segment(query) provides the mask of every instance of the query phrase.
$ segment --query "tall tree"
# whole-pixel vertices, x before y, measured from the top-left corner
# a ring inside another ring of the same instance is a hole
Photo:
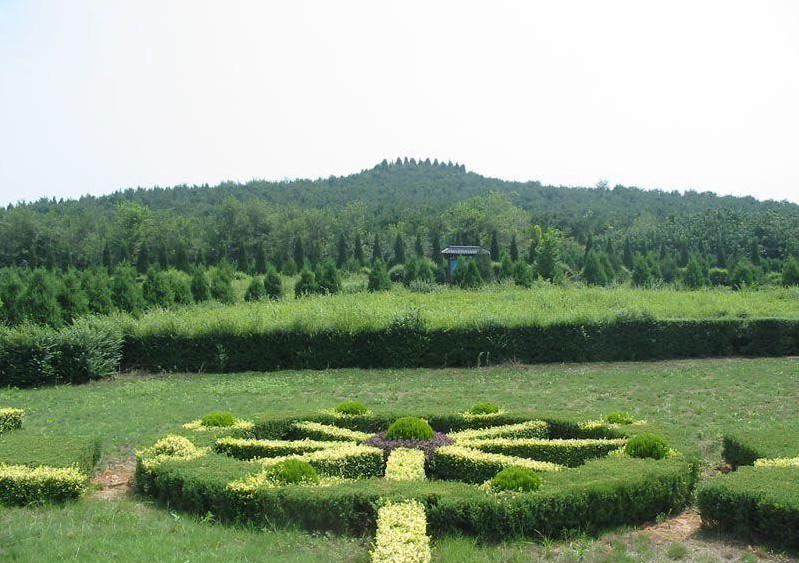
[[[404,240],[400,232],[398,232],[395,238],[394,247],[393,264],[403,264],[407,261],[406,257]]]

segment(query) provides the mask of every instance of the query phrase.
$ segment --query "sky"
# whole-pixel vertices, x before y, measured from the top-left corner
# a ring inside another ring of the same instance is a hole
[[[647,188],[688,189],[799,202],[799,2],[792,0],[678,0],[444,1],[332,1],[0,0],[0,203],[104,193],[135,186],[217,183],[226,180],[311,178],[350,174],[397,156],[451,160],[487,176],[562,185],[594,185],[599,180]]]

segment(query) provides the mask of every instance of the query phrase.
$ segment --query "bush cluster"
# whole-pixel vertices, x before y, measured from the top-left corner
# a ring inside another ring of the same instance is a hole
[[[13,408],[0,408],[0,434],[9,431],[18,429],[22,427],[24,415],[24,410]]]
[[[401,417],[391,424],[386,432],[385,437],[390,440],[403,439],[428,440],[433,438],[434,430],[426,420],[414,417]]]
[[[33,468],[23,465],[0,465],[0,503],[12,505],[28,505],[33,503],[54,502],[62,502],[78,498],[86,489],[88,484],[88,476],[76,468],[59,468],[42,466]]]
[[[346,401],[339,404],[335,407],[335,412],[345,415],[363,415],[369,412],[368,407],[362,403],[357,401]]]
[[[667,442],[661,437],[650,433],[644,433],[633,437],[627,442],[624,448],[625,453],[630,456],[636,458],[640,458],[663,459],[667,455],[669,450]]]
[[[469,412],[474,415],[479,415],[494,414],[499,412],[499,408],[496,404],[489,402],[479,402],[472,406]]]
[[[505,491],[530,492],[538,490],[541,486],[542,481],[540,475],[531,469],[517,466],[510,466],[502,470],[489,481],[490,488],[494,491]]]
[[[268,478],[275,482],[282,484],[307,484],[316,483],[320,480],[317,471],[311,464],[306,461],[295,459],[286,459],[268,468],[265,473]]]
[[[59,329],[28,325],[13,329],[0,328],[0,385],[25,387],[58,383],[80,383],[110,375],[119,369],[122,353],[122,336],[119,328],[109,321],[86,319],[70,326]]]
[[[625,411],[614,411],[605,415],[604,420],[609,423],[614,424],[618,424],[625,425],[632,424],[634,420],[633,416],[629,413]]]
[[[226,411],[212,411],[201,418],[201,424],[206,427],[231,427],[235,425],[237,419],[233,413]]]

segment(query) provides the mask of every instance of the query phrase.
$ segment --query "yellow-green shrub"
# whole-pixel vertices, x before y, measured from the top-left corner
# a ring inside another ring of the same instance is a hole
[[[0,410],[0,434],[12,430],[21,429],[24,416],[24,410],[13,408],[4,408]]]
[[[57,468],[42,466],[34,468],[22,465],[0,465],[0,500],[3,504],[20,505],[45,502],[61,502],[79,497],[86,489],[88,482],[88,476],[76,468]]]
[[[375,546],[371,553],[372,563],[428,563],[431,559],[430,543],[427,534],[427,524],[424,505],[417,501],[413,500],[400,503],[389,503],[379,509],[377,515],[377,531],[375,541]]]
[[[385,479],[395,481],[412,481],[425,479],[425,455],[423,451],[419,449],[409,448],[396,448],[390,453],[386,464]]]

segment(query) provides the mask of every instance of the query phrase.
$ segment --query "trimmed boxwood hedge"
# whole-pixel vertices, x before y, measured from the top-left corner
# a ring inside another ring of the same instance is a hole
[[[799,420],[782,421],[780,426],[767,428],[753,429],[742,428],[728,433],[723,437],[723,458],[734,467],[752,465],[756,459],[764,458],[799,457]]]
[[[611,452],[624,446],[624,440],[587,439],[583,440],[569,440],[553,439],[549,440],[533,439],[487,439],[483,440],[468,440],[463,442],[464,446],[477,449],[485,452],[524,457],[571,467],[582,465],[586,460],[604,456]]]
[[[17,465],[25,465],[31,467],[45,466],[54,467],[67,467],[74,466],[89,474],[99,463],[102,453],[102,443],[100,439],[95,437],[79,437],[43,434],[22,429],[0,435],[0,464]]]
[[[799,467],[741,467],[738,471],[706,481],[698,492],[697,501],[703,522],[709,526],[733,534],[740,539],[757,539],[782,547],[799,548]]]
[[[243,333],[221,325],[196,334],[181,334],[167,324],[163,328],[137,332],[134,326],[112,319],[88,318],[60,330],[33,326],[0,330],[0,386],[31,386],[66,382],[77,383],[101,377],[120,369],[143,369],[155,371],[268,371],[280,369],[299,369],[468,366],[517,360],[528,363],[558,362],[621,361],[717,356],[775,356],[799,354],[799,321],[783,319],[621,320],[604,322],[519,326],[495,325],[433,329],[416,326],[389,326],[383,329],[356,331],[323,330],[318,332],[285,329]]]
[[[492,325],[474,328],[430,329],[415,327],[388,327],[384,329],[348,332],[327,330],[312,333],[302,330],[275,330],[258,333],[241,333],[213,327],[200,334],[184,335],[167,330],[125,334],[122,368],[175,371],[267,371],[281,369],[298,369],[471,366],[480,363],[517,360],[528,363],[553,362],[621,361],[716,356],[773,356],[799,354],[799,321],[779,319],[705,319],[701,320],[630,320],[584,324],[555,324],[539,326],[514,326]]]
[[[251,469],[241,462],[222,456],[213,455],[189,461],[169,460],[148,471],[139,464],[137,483],[139,489],[172,507],[200,514],[211,513],[222,520],[262,525],[280,523],[311,530],[360,535],[375,528],[376,510],[386,500],[416,499],[426,506],[429,532],[433,534],[463,533],[487,540],[498,540],[519,537],[559,536],[577,529],[592,533],[613,526],[641,523],[657,515],[678,511],[690,500],[697,477],[696,466],[683,458],[662,460],[606,459],[593,460],[578,468],[544,475],[544,488],[539,491],[500,497],[465,483],[440,481],[400,482],[377,479],[365,479],[323,487],[291,486],[261,489],[252,494],[239,494],[226,488],[228,482],[244,477]]]

